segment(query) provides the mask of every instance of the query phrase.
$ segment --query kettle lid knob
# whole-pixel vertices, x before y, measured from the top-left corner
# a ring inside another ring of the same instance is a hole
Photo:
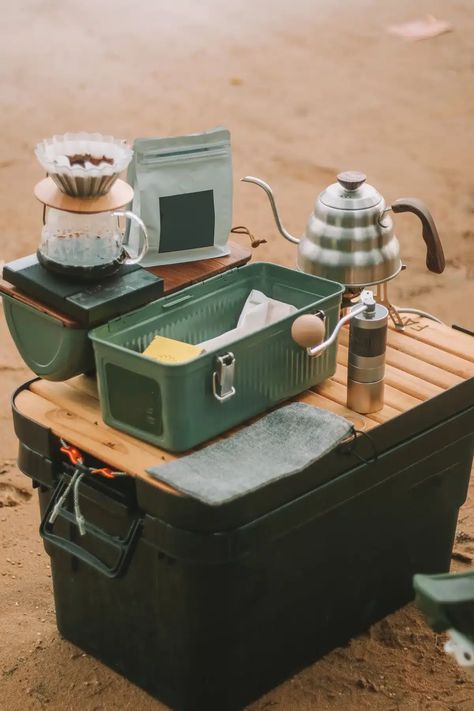
[[[337,174],[337,179],[340,185],[347,190],[351,191],[355,190],[361,186],[366,180],[366,175],[359,171],[345,171]]]

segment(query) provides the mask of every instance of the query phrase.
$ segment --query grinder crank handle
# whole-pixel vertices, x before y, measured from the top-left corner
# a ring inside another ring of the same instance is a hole
[[[416,198],[401,198],[396,200],[392,203],[391,208],[394,213],[411,212],[415,214],[422,222],[422,235],[427,248],[426,264],[428,269],[432,272],[440,274],[444,271],[445,265],[445,261],[443,249],[440,241],[437,229],[431,214],[423,202]]]

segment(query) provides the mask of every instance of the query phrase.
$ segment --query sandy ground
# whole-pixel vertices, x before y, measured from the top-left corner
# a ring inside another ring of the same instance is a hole
[[[432,208],[446,252],[447,268],[442,277],[427,273],[420,226],[413,216],[397,216],[396,225],[407,269],[392,285],[394,303],[428,309],[447,321],[474,328],[474,300],[473,53],[474,17],[471,0],[419,0],[416,5],[408,0],[291,0],[250,0],[154,1],[25,0],[2,7],[0,130],[0,225],[2,229],[0,260],[9,261],[36,249],[42,212],[32,196],[32,185],[43,176],[33,156],[33,145],[43,137],[69,130],[97,130],[128,138],[192,132],[223,124],[232,131],[235,178],[234,224],[244,224],[269,242],[259,249],[259,258],[294,264],[294,248],[277,235],[266,198],[256,187],[237,183],[239,176],[252,173],[272,183],[288,230],[301,234],[315,196],[342,169],[361,168],[389,201],[407,195],[420,197]],[[38,507],[27,480],[15,469],[16,444],[9,411],[9,393],[29,376],[10,340],[2,317],[0,324],[0,425],[0,707],[14,711],[29,709],[161,709],[165,707],[57,636],[48,562],[38,536]],[[255,711],[266,709],[317,710],[464,711],[474,708],[474,684],[442,653],[442,639],[433,635],[411,605],[382,622],[345,648],[335,651],[250,707]],[[455,31],[427,42],[405,43],[385,33],[386,26],[428,12],[452,21]],[[474,512],[469,505],[461,513],[460,532],[474,536]],[[464,550],[474,550],[464,536]]]

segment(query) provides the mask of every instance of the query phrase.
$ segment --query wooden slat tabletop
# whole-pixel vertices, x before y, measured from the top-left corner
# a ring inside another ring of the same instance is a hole
[[[343,329],[339,338],[338,363],[335,375],[314,388],[293,399],[329,410],[347,418],[359,429],[368,430],[397,416],[422,402],[467,379],[474,377],[474,338],[424,318],[416,318],[402,333],[389,328],[386,362],[385,406],[378,412],[365,416],[346,409],[346,394],[348,329]],[[21,413],[45,427],[50,428],[54,434],[105,462],[111,467],[144,479],[151,485],[181,495],[176,490],[146,475],[146,468],[170,461],[181,455],[174,455],[107,426],[102,420],[95,379],[85,376],[79,376],[63,383],[39,380],[32,383],[29,390],[22,391],[16,398],[16,406]],[[233,430],[224,434],[224,438],[232,434]]]

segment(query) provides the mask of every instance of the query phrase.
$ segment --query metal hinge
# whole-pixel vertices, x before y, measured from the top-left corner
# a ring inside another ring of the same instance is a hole
[[[212,385],[214,397],[220,402],[222,403],[227,401],[235,395],[236,391],[233,384],[234,380],[235,360],[233,353],[229,352],[216,358],[216,369],[213,373]]]

